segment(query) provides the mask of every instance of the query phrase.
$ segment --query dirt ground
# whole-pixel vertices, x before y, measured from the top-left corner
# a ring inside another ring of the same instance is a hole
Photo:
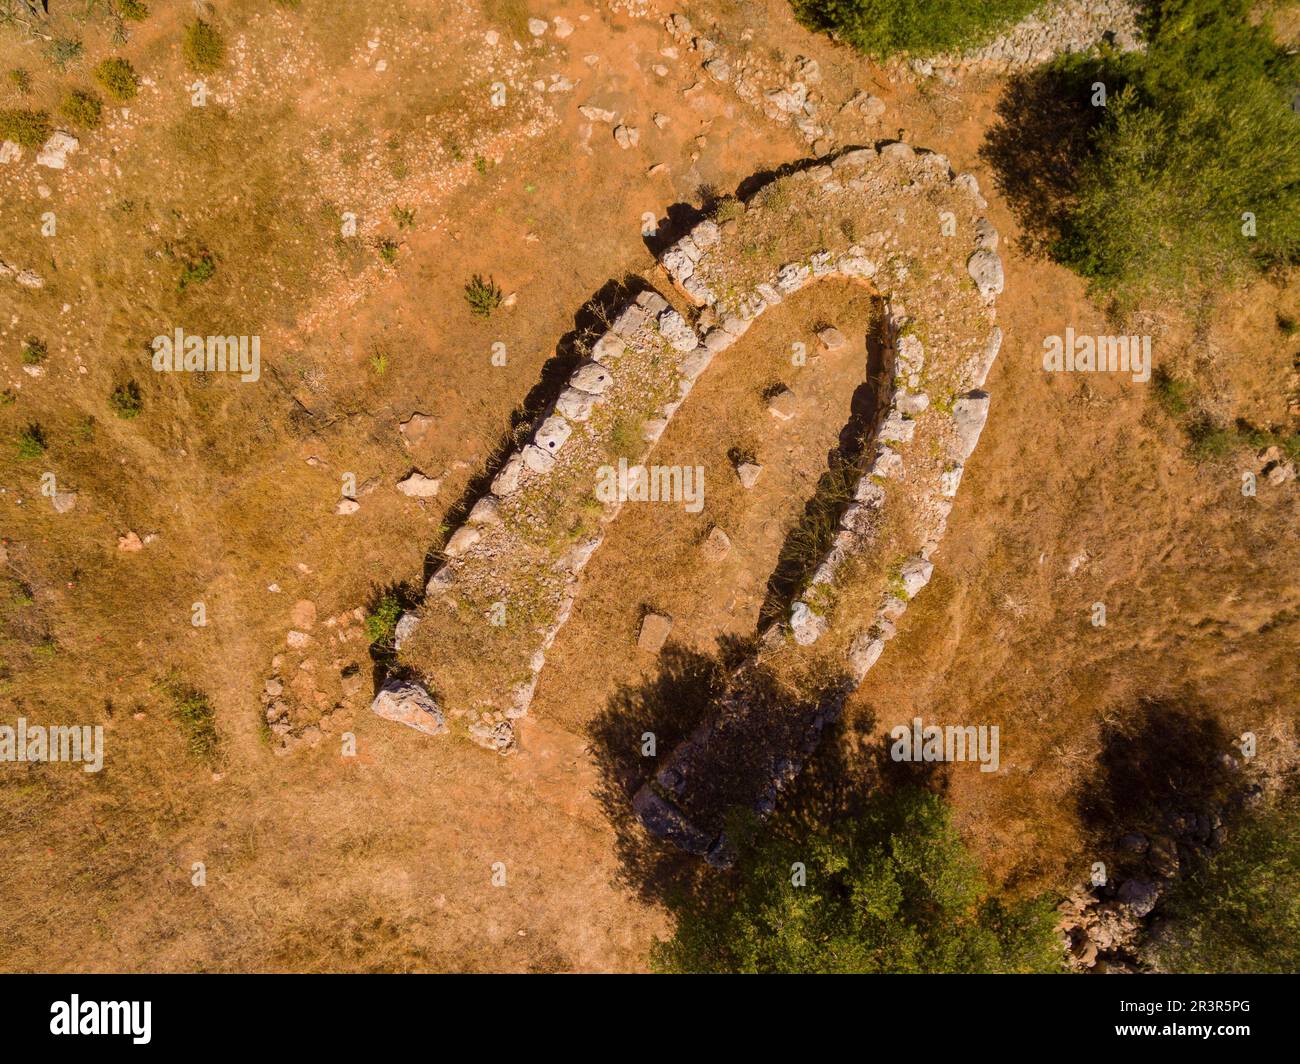
[[[642,227],[813,152],[800,136],[709,79],[644,4],[505,0],[272,4],[246,0],[216,5],[231,53],[204,109],[193,107],[179,46],[185,11],[159,8],[120,45],[100,22],[57,27],[84,40],[84,55],[60,72],[14,29],[0,35],[0,65],[37,74],[30,106],[54,107],[107,54],[125,54],[147,81],[126,116],[115,110],[58,172],[22,160],[0,167],[0,259],[46,277],[40,291],[0,285],[0,447],[0,722],[103,723],[107,752],[102,773],[61,765],[0,765],[0,967],[7,970],[638,971],[667,917],[626,865],[601,718],[664,667],[635,643],[647,607],[674,617],[671,645],[710,657],[730,638],[752,637],[777,558],[850,414],[874,309],[863,292],[821,288],[772,312],[710,368],[668,429],[654,460],[724,469],[730,448],[754,449],[766,469],[753,493],[711,473],[701,514],[673,506],[627,506],[589,567],[510,757],[399,727],[369,714],[369,682],[346,705],[358,753],[343,757],[338,734],[284,758],[273,755],[261,722],[260,690],[304,600],[315,604],[319,673],[370,664],[363,642],[326,636],[325,618],[371,606],[382,588],[419,585],[428,551],[594,299],[639,276],[663,286]],[[708,0],[686,7],[695,25],[778,66],[802,54],[820,60],[828,101],[872,91],[886,102],[883,120],[842,129],[840,145],[904,135],[978,175],[1004,243],[1003,349],[988,383],[993,412],[961,486],[931,582],[851,706],[851,723],[874,737],[911,718],[1002,727],[1002,772],[955,765],[948,783],[961,826],[995,881],[1026,890],[1061,888],[1083,876],[1098,836],[1077,810],[1096,778],[1103,737],[1153,699],[1260,737],[1265,756],[1293,743],[1300,698],[1300,524],[1295,483],[1240,493],[1253,453],[1198,463],[1146,384],[1041,371],[1044,336],[1117,331],[1077,277],[1029,253],[982,151],[1005,85],[995,78],[937,89],[889,82],[878,68],[797,26],[784,3]],[[1278,313],[1300,316],[1300,284],[1280,276],[1198,308],[1156,307],[1130,330],[1153,335],[1155,363],[1198,375],[1223,415],[1293,430],[1298,342],[1278,329]],[[263,368],[258,384],[151,372],[148,340],[178,325],[193,333],[260,334]],[[164,687],[169,678],[205,693],[215,711],[218,751],[207,761],[188,752]],[[508,303],[486,320],[470,315],[462,290],[475,273],[495,279]],[[795,368],[789,349],[832,321],[852,340]],[[407,499],[392,486],[414,468],[444,481],[436,498]],[[777,383],[795,387],[800,406],[790,423],[770,417],[763,396]],[[614,111],[640,135],[628,150],[579,106]],[[107,397],[129,380],[143,393],[139,417],[116,417]],[[27,424],[39,424],[49,447],[38,458],[19,458],[12,441]],[[59,515],[38,490],[46,470],[78,501]],[[180,290],[178,275],[207,254],[217,265],[212,280]],[[714,524],[732,537],[731,554],[711,562],[699,545]],[[21,345],[32,336],[49,346],[40,376],[23,371]],[[357,480],[358,513],[336,516],[342,476]],[[575,29],[534,39],[525,21],[559,16]],[[434,419],[422,439],[405,439],[399,426],[416,412]],[[58,236],[39,235],[44,211],[57,213]],[[357,215],[358,236],[340,235],[344,211]],[[149,541],[137,552],[117,546],[131,531]],[[1106,603],[1106,627],[1089,623],[1096,601]]]

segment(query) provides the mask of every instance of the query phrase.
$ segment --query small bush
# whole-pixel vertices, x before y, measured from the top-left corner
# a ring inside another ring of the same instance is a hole
[[[33,85],[31,75],[26,69],[16,68],[7,72],[6,78],[13,90],[20,95],[26,96],[31,94]]]
[[[142,396],[138,384],[133,380],[117,386],[110,394],[109,403],[117,417],[124,419],[132,419],[139,415],[143,406]]]
[[[202,20],[197,20],[186,29],[183,44],[183,54],[187,65],[194,71],[200,73],[212,73],[221,67],[225,57],[225,41],[220,31],[210,24]]]
[[[0,407],[13,405],[17,400],[17,395],[12,388],[7,388],[0,392]]]
[[[868,55],[879,58],[902,52],[926,54],[970,47],[981,42],[1040,6],[1041,0],[934,0],[791,0],[796,17],[811,29],[830,33]]]
[[[473,315],[486,318],[503,303],[503,292],[491,278],[485,280],[477,273],[465,287],[465,298]]]
[[[62,71],[71,63],[80,58],[83,52],[83,46],[80,39],[72,38],[59,38],[54,40],[48,45],[46,53],[52,64]]]
[[[1191,456],[1198,461],[1211,461],[1223,459],[1230,455],[1241,443],[1239,436],[1231,429],[1217,424],[1207,417],[1203,417],[1192,424],[1188,429]]]
[[[25,109],[0,109],[0,139],[12,140],[25,148],[35,150],[40,148],[48,139],[52,131],[51,121],[48,112]]]
[[[1189,381],[1173,378],[1165,367],[1158,367],[1153,374],[1153,396],[1162,409],[1171,417],[1179,418],[1191,411],[1196,387]]]
[[[72,124],[89,129],[98,128],[102,123],[102,101],[98,95],[84,90],[73,90],[66,95],[60,106],[60,111]]]
[[[132,99],[138,93],[139,79],[129,61],[119,57],[110,57],[99,63],[94,72],[94,77],[112,98],[119,101],[126,101]]]
[[[17,451],[19,459],[32,459],[37,458],[44,454],[48,446],[42,429],[37,423],[31,423],[17,434]]]
[[[399,207],[392,208],[392,216],[399,230],[413,227],[415,220],[415,209]]]
[[[187,687],[170,680],[164,688],[171,702],[171,719],[179,725],[185,738],[187,747],[192,756],[206,764],[211,764],[215,759],[219,742],[219,734],[216,727],[214,710],[207,696],[199,690]]]
[[[28,338],[24,343],[22,349],[22,364],[32,366],[42,364],[48,356],[48,348],[44,341],[36,338]]]
[[[182,292],[193,285],[205,283],[215,275],[216,265],[214,257],[209,252],[203,252],[199,256],[185,261],[182,265],[182,269],[178,284],[178,290]]]
[[[379,240],[377,246],[379,255],[384,263],[390,266],[395,265],[400,247],[398,243],[390,238],[384,238]]]
[[[1279,313],[1276,318],[1278,330],[1288,337],[1293,337],[1300,332],[1300,323],[1293,317]]]
[[[403,611],[400,602],[394,593],[385,593],[375,607],[367,616],[364,623],[365,631],[371,644],[387,645],[392,643],[397,623]]]
[[[117,0],[117,13],[124,19],[132,21],[143,21],[149,15],[149,7],[141,0]]]

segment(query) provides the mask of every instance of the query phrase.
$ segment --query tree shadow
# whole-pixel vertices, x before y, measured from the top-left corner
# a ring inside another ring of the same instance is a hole
[[[1202,707],[1150,698],[1106,726],[1102,734],[1103,748],[1091,776],[1076,792],[1076,807],[1083,826],[1097,852],[1114,859],[1111,882],[1140,870],[1142,861],[1115,848],[1120,837],[1134,833],[1175,838],[1183,849],[1199,834],[1194,822],[1212,809],[1226,809],[1239,803],[1242,779],[1225,755],[1232,751],[1232,740],[1221,723]],[[1208,830],[1199,830],[1201,843],[1208,842]]]
[[[1031,254],[1051,258],[1069,235],[1071,210],[1077,198],[1082,163],[1093,153],[1093,133],[1105,120],[1106,108],[1093,104],[1096,83],[1103,83],[1108,99],[1121,89],[1122,83],[1112,66],[1101,58],[1077,56],[1012,77],[996,108],[997,121],[989,130],[978,156],[993,169],[996,185],[1012,209],[1022,229],[1021,248]]]
[[[759,673],[739,681],[745,708],[731,719],[746,732],[738,736],[718,717],[728,715],[722,703],[738,686],[737,673],[752,655],[752,641],[725,637],[712,655],[669,644],[661,655],[657,673],[640,684],[620,686],[587,730],[599,774],[596,796],[615,831],[620,884],[646,902],[663,904],[678,913],[731,882],[731,874],[645,830],[632,808],[633,796],[662,769],[681,743],[707,735],[701,750],[709,771],[695,774],[689,814],[692,821],[739,839],[760,831],[777,830],[790,834],[812,833],[854,813],[882,792],[914,785],[940,793],[946,790],[946,767],[935,763],[900,763],[889,759],[889,741],[873,738],[875,717],[861,714],[849,723],[835,717],[811,747],[804,745],[802,770],[790,780],[770,818],[765,821],[754,812],[755,779],[770,777],[783,749],[797,745],[790,736],[806,722],[806,711],[820,700],[792,698]],[[655,757],[644,754],[649,735],[655,737]],[[752,709],[757,701],[766,705],[757,718]]]

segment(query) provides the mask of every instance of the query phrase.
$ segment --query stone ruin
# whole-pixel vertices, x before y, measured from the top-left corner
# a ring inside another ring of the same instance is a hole
[[[726,860],[727,845],[711,809],[741,803],[764,815],[884,649],[910,599],[927,584],[954,495],[988,414],[989,396],[981,390],[1001,342],[992,305],[1004,285],[996,232],[982,215],[985,205],[973,175],[953,174],[945,157],[895,141],[796,169],[696,226],[661,254],[660,262],[677,293],[681,311],[661,292],[643,291],[617,312],[523,444],[500,464],[490,488],[447,540],[420,607],[402,616],[397,639],[404,675],[391,677],[376,699],[377,713],[438,735],[447,717],[462,721],[471,740],[503,752],[513,746],[513,720],[527,713],[548,650],[570,614],[581,575],[623,504],[594,501],[595,472],[621,450],[630,463],[643,463],[702,373],[767,310],[821,279],[860,284],[884,300],[891,371],[868,437],[861,477],[828,551],[811,572],[784,619],[762,633],[759,652],[737,672],[711,720],[679,747],[635,798],[636,811],[649,829],[713,860]],[[874,561],[871,548],[892,499],[908,517],[913,550],[890,573],[890,591],[865,621],[837,605]],[[753,712],[772,699],[760,696],[768,663],[800,653],[834,661],[800,690],[778,692],[783,711],[757,735]],[[715,785],[723,777],[734,782],[724,796]],[[628,426],[638,428],[634,446],[628,447]]]

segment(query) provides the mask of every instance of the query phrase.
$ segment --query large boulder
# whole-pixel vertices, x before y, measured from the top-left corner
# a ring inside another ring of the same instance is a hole
[[[372,704],[372,710],[376,715],[408,726],[432,736],[437,736],[448,731],[443,712],[437,703],[427,691],[417,683],[389,678],[381,687]]]

